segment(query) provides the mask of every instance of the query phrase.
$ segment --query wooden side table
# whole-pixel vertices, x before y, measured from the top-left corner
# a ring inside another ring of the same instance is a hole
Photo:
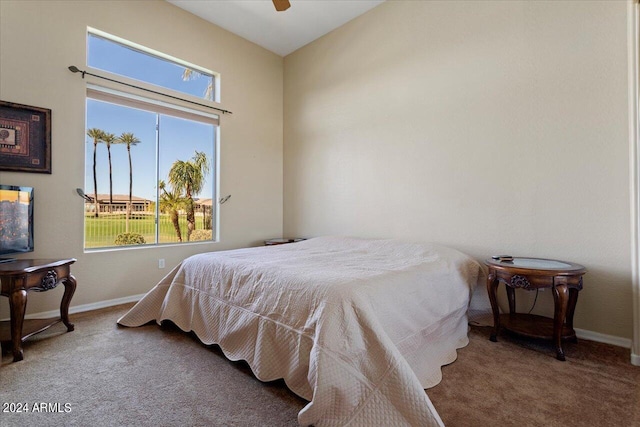
[[[562,361],[566,360],[562,346],[562,339],[568,339],[577,340],[573,326],[573,319],[579,291],[584,287],[582,277],[587,270],[579,264],[555,260],[532,258],[513,258],[513,261],[502,261],[491,259],[484,260],[489,270],[487,281],[487,288],[492,308],[494,323],[494,328],[490,340],[496,342],[501,326],[515,333],[533,338],[552,339],[556,349],[556,358]],[[517,288],[532,290],[547,288],[553,289],[554,307],[554,318],[550,319],[542,316],[520,313],[516,313],[515,306],[515,292]],[[509,309],[509,314],[500,314],[496,295],[499,282],[506,286]]]
[[[284,244],[293,243],[305,240],[307,240],[303,238],[276,238],[272,239],[269,239],[264,241],[265,246],[270,246]]]
[[[61,321],[66,325],[68,331],[74,331],[74,325],[69,322],[68,312],[71,299],[76,289],[76,280],[70,273],[70,265],[74,263],[76,259],[53,260],[31,259],[22,259],[11,262],[0,264],[0,275],[1,295],[9,298],[10,314],[10,322],[4,322],[0,327],[0,339],[4,351],[6,345],[10,343],[14,362],[23,360],[22,342],[29,337],[40,332]],[[65,287],[60,307],[60,318],[24,320],[27,302],[27,291],[44,292],[54,288],[61,282]],[[10,323],[10,332],[6,324]]]

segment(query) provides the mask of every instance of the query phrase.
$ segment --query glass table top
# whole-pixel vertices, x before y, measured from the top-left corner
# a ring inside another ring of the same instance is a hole
[[[522,258],[516,257],[511,261],[502,261],[491,259],[487,260],[487,262],[493,265],[499,265],[507,267],[515,267],[533,269],[556,270],[578,269],[583,267],[578,265],[555,260],[532,258]]]

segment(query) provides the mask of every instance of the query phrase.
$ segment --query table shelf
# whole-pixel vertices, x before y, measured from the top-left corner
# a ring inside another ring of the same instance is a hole
[[[500,324],[504,329],[516,334],[535,339],[543,339],[550,340],[554,338],[554,322],[552,318],[531,314],[521,313],[507,314],[500,314]],[[564,340],[574,339],[576,335],[574,330],[565,324],[562,329],[561,338]]]
[[[25,319],[23,324],[21,341],[24,341],[30,337],[41,332],[62,321],[61,317],[54,317],[56,318],[40,319]],[[3,344],[3,349],[5,343],[11,343],[11,330],[10,321],[2,321],[0,324],[0,340]]]

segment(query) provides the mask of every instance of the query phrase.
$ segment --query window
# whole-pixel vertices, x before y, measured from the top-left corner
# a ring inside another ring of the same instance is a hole
[[[93,29],[88,33],[87,44],[87,65],[100,70],[126,77],[185,94],[203,98],[210,101],[218,100],[215,88],[216,82],[214,74],[201,68],[175,58],[170,58],[163,54],[130,42],[120,41],[115,37]]]
[[[157,96],[150,97],[144,92],[128,86],[123,89],[114,85],[98,85],[87,79],[86,124],[84,246],[86,250],[139,245],[175,244],[198,241],[216,240],[217,232],[217,207],[216,198],[218,116],[201,109],[194,109],[172,99],[168,102]],[[198,68],[177,60],[173,61],[146,53],[140,45],[133,48],[109,39],[102,32],[99,36],[88,32],[88,66],[101,69],[101,75],[116,80],[121,78],[110,73],[116,73],[155,85],[153,90],[157,93],[176,91],[196,96],[206,95],[214,80],[213,73],[199,73],[202,85],[185,88],[184,70]]]

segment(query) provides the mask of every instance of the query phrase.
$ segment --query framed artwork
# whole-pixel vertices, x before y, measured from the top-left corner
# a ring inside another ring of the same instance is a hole
[[[44,173],[51,174],[51,110],[49,109],[0,101],[0,171],[14,171]]]

